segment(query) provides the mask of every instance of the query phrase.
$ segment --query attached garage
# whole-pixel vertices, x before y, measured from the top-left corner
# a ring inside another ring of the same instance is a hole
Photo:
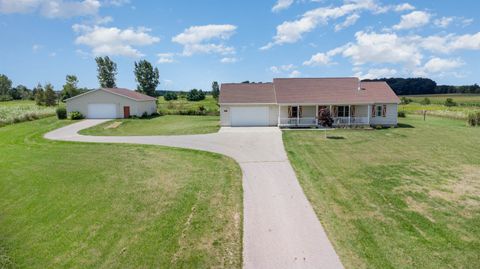
[[[231,126],[269,126],[269,110],[268,106],[231,106],[230,109],[230,120]]]
[[[87,118],[97,119],[127,118],[131,116],[136,116],[140,117],[144,114],[150,115],[157,112],[156,98],[145,95],[128,89],[112,88],[104,88],[96,90],[90,91],[80,95],[70,98],[66,100],[67,112],[70,113],[74,111],[78,111]]]

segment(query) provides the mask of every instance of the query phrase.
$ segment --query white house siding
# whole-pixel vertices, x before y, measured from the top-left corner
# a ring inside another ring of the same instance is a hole
[[[398,104],[387,104],[386,112],[386,116],[385,117],[379,116],[381,117],[377,116],[373,117],[371,114],[370,124],[373,125],[395,126],[398,124]],[[382,104],[374,104],[377,105],[384,105]]]
[[[278,123],[278,105],[258,105],[252,104],[250,105],[221,105],[220,108],[220,122],[221,126],[231,126],[231,120],[230,122],[231,117],[230,112],[231,114],[231,107],[268,107],[268,125],[271,126],[276,126]]]
[[[88,112],[88,104],[115,104],[116,108],[116,118],[123,118],[123,106],[130,106],[130,115],[135,116],[140,116],[146,111],[149,115],[155,113],[157,109],[155,100],[147,101],[138,101],[125,97],[100,90],[79,96],[70,100],[67,100],[66,104],[68,113],[75,111],[79,111],[82,115],[87,116]]]

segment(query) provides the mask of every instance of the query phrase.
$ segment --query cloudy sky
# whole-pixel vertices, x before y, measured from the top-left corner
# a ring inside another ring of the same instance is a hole
[[[0,0],[0,72],[9,76],[15,84],[23,84],[32,87],[37,83],[51,82],[59,90],[68,73],[79,76],[80,86],[97,87],[95,56],[109,55],[118,63],[117,86],[134,88],[133,62],[145,58],[159,67],[161,79],[160,89],[185,90],[194,87],[208,89],[213,79],[221,82],[270,81],[275,77],[359,76],[365,78],[398,76],[403,77],[417,76],[430,77],[443,84],[470,84],[480,82],[480,24],[478,14],[480,2],[471,0],[413,1],[361,0],[203,0],[173,0],[151,1],[129,0]]]

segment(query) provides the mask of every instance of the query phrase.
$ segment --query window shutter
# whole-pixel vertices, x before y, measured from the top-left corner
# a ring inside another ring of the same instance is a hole
[[[337,117],[338,113],[337,115],[338,111],[337,106],[334,106],[333,109],[333,113],[334,117]]]
[[[351,106],[351,116],[354,117],[355,117],[355,106]]]
[[[288,106],[288,118],[291,118],[292,116],[292,110],[291,106]]]
[[[386,117],[386,109],[387,107],[384,103],[382,111],[382,116],[385,117]]]
[[[301,106],[299,106],[299,117],[303,117],[302,116],[303,107]]]
[[[372,113],[372,117],[376,117],[376,105],[372,105],[372,112],[371,115]]]

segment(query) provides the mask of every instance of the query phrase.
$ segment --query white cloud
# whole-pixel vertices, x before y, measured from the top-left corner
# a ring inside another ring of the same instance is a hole
[[[299,77],[301,76],[301,72],[297,70],[293,70],[288,76],[288,77],[293,78]]]
[[[108,6],[115,6],[117,7],[122,6],[128,4],[130,4],[131,1],[129,0],[103,0],[103,3]]]
[[[376,4],[375,0],[345,0],[343,5],[335,7],[322,7],[308,11],[301,16],[298,20],[290,21],[286,21],[276,27],[276,34],[273,41],[260,48],[260,49],[265,50],[277,45],[289,43],[294,43],[301,39],[305,33],[313,31],[319,25],[325,25],[331,20],[337,19],[354,13],[358,13],[364,10],[368,10],[376,13],[385,12],[385,8]]]
[[[173,63],[174,61],[174,54],[172,53],[159,53],[157,54],[158,58],[158,63]]]
[[[136,58],[144,56],[141,52],[133,47],[150,45],[160,41],[160,39],[149,34],[150,29],[144,27],[134,28],[121,29],[114,27],[106,28],[108,27],[94,26],[92,27],[84,25],[74,24],[72,29],[79,34],[75,41],[76,44],[89,46],[92,50],[92,54],[96,56],[103,55],[118,55]]]
[[[234,63],[238,61],[238,59],[234,57],[225,57],[221,59],[220,62],[223,63]]]
[[[427,73],[431,74],[432,73],[438,73],[452,70],[461,66],[464,65],[464,62],[458,59],[444,59],[436,57],[435,57],[426,62],[423,68],[423,70]]]
[[[415,7],[408,3],[402,3],[404,4],[400,4],[396,6],[395,6],[394,10],[398,12],[413,10],[415,9]]]
[[[419,65],[423,56],[420,51],[415,42],[412,42],[410,37],[400,37],[393,33],[378,34],[374,32],[366,32],[360,31],[355,34],[356,39],[356,43],[351,43],[346,45],[342,53],[344,57],[351,58],[355,65],[360,65],[368,62],[373,63],[401,63],[413,66]]]
[[[431,16],[432,15],[428,13],[423,11],[414,11],[410,13],[405,15],[401,15],[401,20],[398,24],[393,26],[393,28],[397,30],[408,29],[416,28],[421,27],[429,23]]]
[[[457,50],[480,50],[480,32],[474,34],[469,34],[459,35],[451,34],[443,36],[430,36],[423,38],[418,38],[419,44],[424,49],[434,52],[446,53],[450,53]]]
[[[272,73],[278,74],[283,72],[287,72],[292,70],[296,67],[292,64],[287,64],[289,65],[272,66],[269,68]]]
[[[355,24],[356,22],[360,17],[361,16],[355,13],[347,17],[345,21],[343,23],[335,25],[335,31],[339,31],[350,26]]]
[[[397,70],[393,69],[385,68],[374,69],[376,68],[372,69],[369,69],[364,75],[362,72],[358,72],[354,75],[362,79],[375,79],[379,78],[392,77],[396,75],[397,74]]]
[[[34,44],[32,47],[32,51],[35,52],[36,52],[44,46],[38,44]]]
[[[444,28],[448,27],[454,20],[454,17],[443,17],[439,19],[436,19],[434,22],[435,25],[439,27]]]
[[[290,7],[293,4],[294,0],[277,0],[277,1],[275,5],[272,9],[272,12],[278,12],[284,9],[286,9]]]
[[[72,17],[93,15],[97,14],[101,5],[100,1],[96,0],[71,1],[57,0],[0,0],[0,13],[4,13],[8,14],[15,13],[24,13],[39,12],[44,16],[50,18],[68,18]]]
[[[221,41],[228,40],[235,32],[237,26],[225,24],[226,25],[215,25],[193,26],[187,29],[182,33],[172,38],[172,41],[180,44],[184,46],[183,53],[184,56],[190,56],[199,53],[218,53],[223,55],[234,54],[235,50],[233,47],[227,46],[221,43],[213,43],[210,41],[215,40]]]

